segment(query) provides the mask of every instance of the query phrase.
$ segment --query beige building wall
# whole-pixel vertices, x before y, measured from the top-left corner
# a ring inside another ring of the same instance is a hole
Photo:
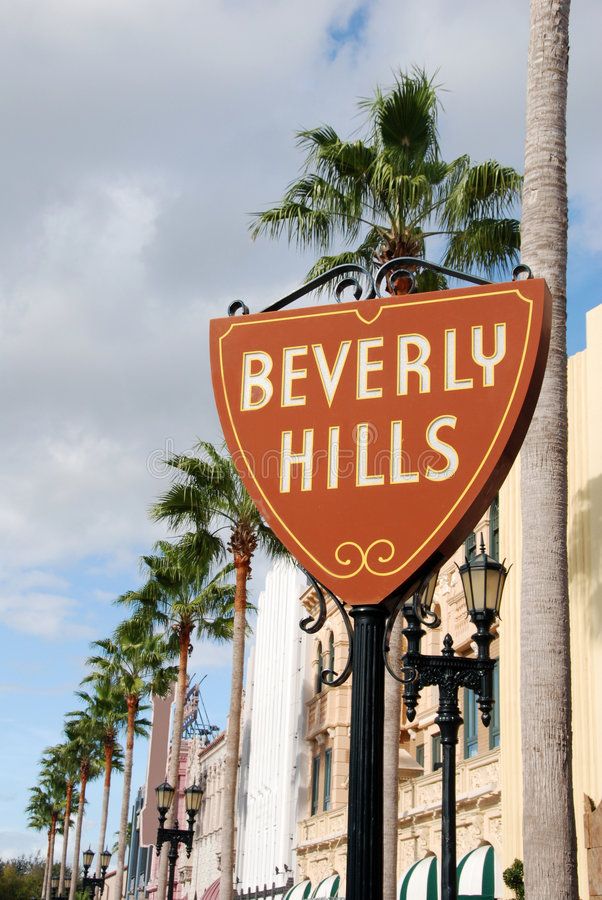
[[[591,797],[597,807],[602,799],[602,481],[602,305],[586,314],[586,349],[569,360],[569,582],[571,613],[571,633],[574,752],[573,769],[577,826],[580,894],[589,898],[584,817],[584,795]],[[602,894],[602,884],[598,883],[597,894]]]

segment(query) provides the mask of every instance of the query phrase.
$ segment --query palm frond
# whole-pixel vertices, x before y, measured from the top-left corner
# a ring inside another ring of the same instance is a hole
[[[445,265],[462,270],[474,268],[493,278],[506,274],[519,261],[520,239],[520,223],[514,219],[481,219],[472,222],[464,229],[451,237],[444,261]]]
[[[476,219],[488,219],[504,217],[515,208],[520,199],[520,194],[522,187],[522,176],[511,167],[503,166],[493,159],[477,165],[465,165],[458,169],[458,175],[451,187],[442,212],[442,221],[448,229],[453,231],[466,228]]]

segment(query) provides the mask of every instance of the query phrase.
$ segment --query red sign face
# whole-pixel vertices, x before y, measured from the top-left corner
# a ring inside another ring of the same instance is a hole
[[[425,573],[452,554],[494,498],[522,443],[538,396],[546,360],[551,318],[551,298],[542,279],[221,319],[211,322],[211,357],[214,391],[227,444],[247,489],[268,524],[303,566],[345,602],[352,604],[375,604],[395,592],[408,592]]]

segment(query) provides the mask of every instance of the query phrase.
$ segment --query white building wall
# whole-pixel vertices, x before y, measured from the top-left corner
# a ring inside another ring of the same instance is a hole
[[[306,638],[299,628],[299,621],[305,614],[298,599],[305,588],[305,579],[292,564],[278,561],[267,575],[265,589],[259,596],[255,642],[247,678],[246,699],[243,727],[240,788],[238,801],[239,827],[236,872],[239,889],[266,884],[284,884],[286,874],[275,875],[276,866],[282,874],[285,866],[294,871],[294,846],[301,793],[301,780],[306,768],[304,743],[301,739],[307,686],[304,682]]]

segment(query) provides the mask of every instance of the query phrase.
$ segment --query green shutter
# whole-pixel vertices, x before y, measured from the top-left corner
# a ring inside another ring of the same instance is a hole
[[[323,806],[324,811],[328,811],[330,809],[331,787],[332,750],[328,748],[325,752],[324,764],[324,783]]]
[[[314,756],[312,764],[312,790],[311,813],[312,816],[317,814],[319,802],[319,787],[320,765],[320,756]]]
[[[489,748],[493,749],[500,746],[500,707],[499,684],[499,659],[496,660],[492,678],[493,688],[493,695],[494,703],[491,715],[491,722],[489,726]]]

